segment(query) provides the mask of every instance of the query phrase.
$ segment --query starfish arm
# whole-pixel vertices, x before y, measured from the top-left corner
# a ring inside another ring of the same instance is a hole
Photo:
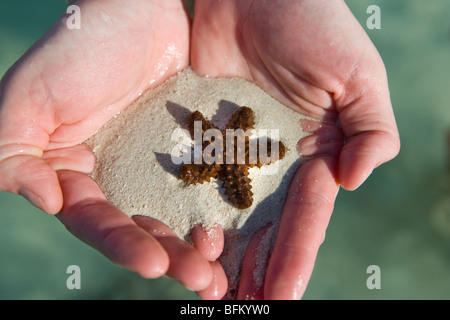
[[[241,129],[245,131],[249,129],[253,129],[255,123],[254,118],[254,114],[253,110],[248,107],[244,106],[242,106],[233,113],[226,127],[228,129]]]
[[[213,164],[212,165],[206,164],[184,164],[179,167],[179,174],[182,180],[189,184],[194,184],[198,183],[202,184],[205,181],[210,183],[211,178],[217,178],[219,169],[220,171],[220,166]]]
[[[201,129],[202,131],[202,137],[205,132],[205,131],[209,129],[216,128],[213,124],[204,117],[202,113],[198,111],[193,111],[190,115],[188,119],[188,124],[187,126],[192,138],[193,139],[194,139],[195,121],[200,121],[202,125]]]
[[[239,209],[245,209],[251,206],[253,202],[253,193],[251,190],[250,180],[248,176],[248,167],[245,165],[232,164],[234,165],[224,165],[223,169],[220,173],[220,178],[223,182],[222,188],[223,187],[228,200],[231,204]]]
[[[260,167],[265,164],[268,164],[276,162],[274,161],[280,160],[284,158],[286,152],[286,148],[284,144],[280,141],[273,141],[269,138],[264,138],[268,140],[266,140],[266,147],[265,154],[262,154],[261,150],[260,149],[260,138],[258,138],[258,151],[257,155],[258,159],[256,164],[259,168]],[[277,154],[272,154],[272,144],[276,144],[277,142],[278,146],[278,149]]]

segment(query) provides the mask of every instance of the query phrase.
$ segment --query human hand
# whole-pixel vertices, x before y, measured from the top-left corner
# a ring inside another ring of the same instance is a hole
[[[212,77],[237,76],[252,81],[286,105],[314,120],[303,121],[300,125],[311,135],[299,141],[298,150],[304,156],[312,158],[299,169],[292,181],[283,211],[276,242],[268,264],[263,287],[257,287],[252,270],[257,258],[254,249],[264,237],[265,229],[259,231],[249,245],[244,261],[239,291],[237,298],[296,299],[302,296],[311,275],[318,250],[323,241],[339,186],[353,191],[369,176],[373,169],[396,156],[400,148],[399,138],[390,100],[387,79],[383,63],[375,47],[343,1],[310,0],[286,1],[275,4],[271,0],[249,1],[223,0],[196,0],[192,40],[192,66],[198,74]]]
[[[1,81],[0,90],[0,190],[23,195],[35,205],[50,214],[56,214],[68,230],[119,264],[146,277],[152,278],[167,274],[205,298],[215,298],[224,294],[216,290],[215,283],[226,279],[221,268],[211,261],[217,257],[223,236],[219,227],[215,239],[206,242],[200,241],[206,235],[199,226],[192,231],[195,248],[180,240],[163,224],[153,219],[141,217],[130,218],[108,203],[100,189],[87,175],[93,170],[95,159],[91,151],[79,144],[93,134],[105,123],[149,88],[156,86],[189,64],[189,20],[180,1],[152,0],[131,0],[126,2],[115,0],[77,1],[81,14],[81,30],[68,30],[64,16],[10,69]],[[201,244],[216,242],[215,249]]]

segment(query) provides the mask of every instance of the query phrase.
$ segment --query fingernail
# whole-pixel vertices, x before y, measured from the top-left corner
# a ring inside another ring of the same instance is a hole
[[[317,136],[313,135],[310,135],[300,140],[297,145],[297,150],[301,155],[305,156],[309,156],[315,153],[317,149]]]

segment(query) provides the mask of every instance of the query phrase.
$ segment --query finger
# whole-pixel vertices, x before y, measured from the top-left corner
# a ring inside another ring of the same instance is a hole
[[[146,278],[154,278],[164,275],[168,269],[169,263],[168,255],[158,241],[134,223],[132,219],[127,216],[117,208],[108,203],[104,195],[94,181],[84,174],[71,171],[59,171],[58,173],[64,197],[64,205],[62,211],[57,216],[70,232],[83,241],[95,248],[115,263],[137,273]]]
[[[220,262],[216,261],[212,261],[210,264],[212,268],[213,272],[213,279],[211,283],[208,287],[203,290],[197,292],[197,294],[201,299],[206,300],[217,300],[222,298],[225,294],[228,286],[228,282],[226,274]]]
[[[302,129],[307,132],[312,134],[300,140],[297,145],[297,149],[302,156],[309,157],[321,155],[335,155],[340,153],[344,140],[344,136],[341,128],[335,124],[328,124],[310,120],[302,120],[301,123]]]
[[[325,233],[334,205],[334,201],[338,191],[338,185],[334,175],[336,164],[335,158],[328,156],[323,156],[308,161],[299,169],[292,181],[284,208],[274,248],[269,263],[265,280],[264,293],[264,299],[299,299],[303,294],[312,272],[318,250],[325,237]]]
[[[35,156],[27,155],[19,155],[6,158],[0,161],[0,190],[22,195],[35,206],[50,214],[55,214],[61,210],[63,200],[62,194],[56,173],[51,166],[50,166],[41,159]]]
[[[247,247],[243,262],[237,298],[239,300],[260,300],[264,299],[264,282],[265,272],[268,264],[270,253],[270,246],[267,246],[268,242],[273,231],[273,225],[267,225],[256,232],[249,243]]]
[[[62,170],[69,170],[76,171],[88,174],[92,172],[94,168],[95,164],[95,156],[88,146],[84,144],[80,144],[75,146],[59,149],[50,150],[43,153],[42,159],[52,167],[55,171]]]
[[[213,271],[211,266],[206,258],[192,246],[178,237],[168,226],[157,220],[149,217],[136,215],[132,217],[136,224],[153,236],[159,241],[161,245],[166,251],[169,257],[170,263],[167,274],[181,283],[187,288],[193,291],[200,291],[206,289],[211,283],[213,279]]]
[[[361,58],[359,62],[355,65],[353,73],[345,86],[345,90],[341,95],[336,97],[336,107],[339,112],[339,119],[346,137],[346,142],[341,152],[339,164],[339,181],[343,188],[353,190],[363,183],[374,169],[380,165],[392,159],[398,154],[400,147],[400,140],[390,98],[387,79],[383,63],[377,52],[368,50],[367,56]]]
[[[392,159],[399,153],[400,143],[398,136],[385,132],[367,132],[348,139],[347,143],[343,146],[340,157],[339,174],[339,182],[346,190],[355,190],[369,177],[373,170],[382,164]]]
[[[215,261],[221,254],[223,250],[224,246],[224,235],[221,226],[217,224],[207,229],[204,228],[200,225],[196,226],[192,229],[190,237],[192,242],[194,246],[204,257],[210,261]]]

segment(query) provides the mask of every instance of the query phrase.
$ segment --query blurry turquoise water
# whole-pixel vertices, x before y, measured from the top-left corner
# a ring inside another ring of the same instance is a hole
[[[341,189],[327,233],[327,237],[319,252],[314,271],[304,299],[450,299],[450,169],[449,148],[446,138],[450,123],[450,0],[423,1],[419,0],[352,0],[346,2],[364,27],[383,57],[388,73],[392,100],[402,140],[402,150],[397,158],[377,169],[363,186],[351,193]],[[98,253],[69,234],[58,221],[34,208],[19,197],[0,192],[0,299],[88,299],[92,298],[119,299],[192,299],[196,296],[169,279],[145,280],[114,265]],[[38,39],[65,9],[66,5],[62,0],[5,0],[0,2],[0,75]],[[66,268],[73,264],[80,266],[82,274],[81,290],[68,290],[66,286]],[[368,30],[365,26],[367,17],[366,8],[375,3],[381,8],[381,30]],[[368,290],[366,268],[371,265],[379,265],[381,272],[381,289]]]

